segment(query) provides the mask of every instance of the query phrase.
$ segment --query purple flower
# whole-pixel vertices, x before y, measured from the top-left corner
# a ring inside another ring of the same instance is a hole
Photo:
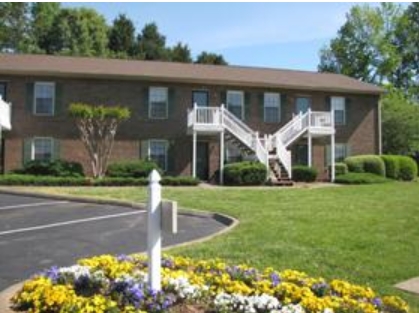
[[[278,285],[279,285],[280,281],[280,278],[278,274],[277,273],[273,273],[270,275],[272,282],[272,286],[275,287]]]
[[[57,266],[53,266],[49,269],[45,270],[42,274],[44,276],[48,278],[54,283],[56,283],[58,281],[60,273],[59,272],[59,268]]]
[[[117,255],[117,257],[116,257],[119,262],[127,261],[131,261],[132,259],[131,257],[125,254],[119,254],[121,255]]]
[[[372,301],[372,302],[377,308],[381,308],[383,304],[382,300],[378,297],[375,297]]]

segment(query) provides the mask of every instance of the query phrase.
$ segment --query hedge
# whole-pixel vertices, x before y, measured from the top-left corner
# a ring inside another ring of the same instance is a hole
[[[43,176],[27,175],[9,174],[0,176],[0,185],[6,186],[144,186],[149,184],[146,178],[113,178],[111,177],[99,179],[94,179],[82,177],[59,177]],[[198,185],[200,181],[198,179],[184,176],[176,177],[164,176],[161,181],[161,184],[167,186],[194,186]]]
[[[294,166],[292,169],[292,177],[293,181],[298,182],[313,182],[316,180],[318,173],[316,169],[312,167],[304,166]]]
[[[35,160],[27,162],[22,169],[15,170],[13,173],[18,174],[41,176],[70,177],[83,177],[84,175],[83,168],[81,164],[77,162],[71,162],[63,160],[44,161]]]
[[[224,167],[224,183],[227,185],[259,185],[263,184],[266,180],[267,175],[267,171],[266,167],[262,163],[250,161],[246,161],[242,162],[233,163],[229,164]]]
[[[335,179],[335,183],[342,184],[350,184],[354,185],[365,184],[375,184],[388,182],[389,180],[383,176],[370,173],[359,173],[351,172],[346,174],[337,176]]]
[[[414,159],[408,156],[399,156],[399,174],[398,178],[405,181],[411,181],[415,179],[417,177],[418,173],[418,168],[417,164]]]
[[[121,177],[140,178],[147,177],[153,169],[158,170],[161,174],[161,171],[156,163],[152,161],[146,160],[138,160],[134,161],[126,161],[116,162],[109,165],[106,172],[106,177]]]
[[[386,177],[393,179],[399,179],[400,167],[399,156],[395,155],[382,155],[381,157],[385,164],[386,173]]]
[[[383,160],[379,156],[375,155],[361,155],[357,156],[347,157],[344,162],[348,167],[349,172],[362,173],[370,173],[382,176],[385,176],[385,165]]]
[[[349,170],[348,171],[348,167],[345,163],[341,162],[337,162],[339,163],[335,163],[335,174],[336,176],[341,175],[347,174]],[[331,166],[328,167],[328,172],[331,173]]]

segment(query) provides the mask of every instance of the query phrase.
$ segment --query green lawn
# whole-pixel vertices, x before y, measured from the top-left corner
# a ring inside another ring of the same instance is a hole
[[[229,233],[205,243],[172,250],[172,253],[199,258],[219,257],[232,262],[246,262],[258,267],[271,266],[280,269],[290,268],[305,271],[311,275],[318,276],[347,279],[352,282],[369,285],[381,293],[399,294],[406,299],[414,312],[419,312],[419,297],[397,291],[391,286],[396,283],[419,275],[419,183],[388,183],[378,185],[307,189],[253,188],[163,188],[164,198],[177,200],[182,207],[221,212],[238,218],[240,222],[239,226]],[[146,197],[146,188],[84,188],[36,188],[42,191],[114,198],[133,201],[144,201]]]

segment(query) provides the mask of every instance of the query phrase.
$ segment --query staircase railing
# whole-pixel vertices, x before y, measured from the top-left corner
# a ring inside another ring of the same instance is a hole
[[[304,113],[300,113],[294,117],[291,121],[274,134],[274,137],[280,138],[284,146],[287,147],[293,142],[300,137],[302,133],[304,133],[309,126],[310,120],[310,111]]]
[[[11,125],[11,104],[4,101],[0,94],[0,128],[8,130],[11,130],[12,126]]]

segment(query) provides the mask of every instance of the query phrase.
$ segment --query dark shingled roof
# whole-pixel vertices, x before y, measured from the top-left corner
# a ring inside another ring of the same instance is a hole
[[[224,85],[231,86],[266,87],[302,90],[310,90],[357,93],[366,94],[378,94],[383,93],[383,89],[371,84],[365,83],[343,75],[326,73],[252,67],[209,65],[177,63],[156,61],[121,60],[113,59],[42,55],[0,54],[0,74],[12,74],[17,75],[79,77],[129,79],[133,79],[166,82],[177,82]]]

